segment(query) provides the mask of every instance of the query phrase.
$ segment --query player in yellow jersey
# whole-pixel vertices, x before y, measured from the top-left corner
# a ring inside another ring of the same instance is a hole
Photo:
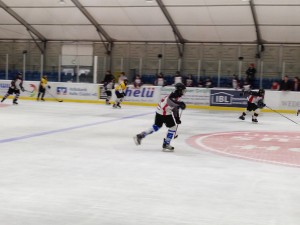
[[[40,82],[39,86],[39,90],[37,98],[37,100],[38,102],[41,95],[41,101],[45,101],[44,98],[46,90],[46,87],[50,88],[50,87],[48,84],[47,86],[48,80],[46,75],[43,75]]]
[[[115,91],[116,97],[115,103],[113,104],[113,108],[121,108],[120,104],[123,100],[125,96],[125,91],[128,83],[128,79],[126,77],[120,84],[115,87]]]

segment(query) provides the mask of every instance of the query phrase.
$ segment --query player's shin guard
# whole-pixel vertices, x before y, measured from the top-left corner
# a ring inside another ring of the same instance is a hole
[[[253,116],[252,117],[252,122],[257,123],[258,122],[257,118],[259,114],[255,112]]]
[[[20,95],[21,94],[17,93],[13,100],[13,104],[19,104],[17,102]]]
[[[170,143],[172,139],[173,138],[176,131],[176,127],[175,126],[171,128],[169,128],[166,138],[164,139],[163,146],[163,150],[167,150],[172,151],[174,150],[174,147],[170,145]]]
[[[240,115],[239,119],[244,120],[245,120],[246,113],[244,111],[241,116]]]
[[[6,101],[5,100],[10,94],[7,93],[3,98],[1,101],[2,102]]]

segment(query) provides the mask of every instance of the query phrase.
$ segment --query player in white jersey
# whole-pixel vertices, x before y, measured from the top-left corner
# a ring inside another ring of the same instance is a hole
[[[266,106],[263,101],[264,99],[265,90],[260,88],[258,92],[254,91],[245,92],[243,93],[248,93],[249,95],[247,98],[247,107],[246,109],[238,119],[245,120],[245,118],[246,114],[252,111],[253,111],[252,122],[256,123],[258,122],[257,118],[259,114],[261,108],[265,107]]]
[[[172,151],[175,149],[170,144],[172,139],[175,134],[177,125],[182,123],[181,122],[179,114],[179,109],[185,110],[186,104],[178,99],[185,94],[186,90],[185,84],[179,83],[175,84],[175,91],[169,95],[164,97],[158,104],[156,112],[155,121],[151,128],[136,135],[134,138],[136,145],[140,145],[143,138],[150,134],[157,131],[165,124],[168,129],[169,127],[166,137],[163,142],[163,151]]]
[[[7,97],[13,94],[15,94],[15,96],[13,100],[13,104],[16,105],[19,103],[17,102],[20,95],[20,91],[21,89],[24,93],[25,90],[23,86],[23,81],[22,74],[23,73],[19,72],[16,77],[16,78],[12,80],[8,91],[1,101],[2,102],[4,102]]]

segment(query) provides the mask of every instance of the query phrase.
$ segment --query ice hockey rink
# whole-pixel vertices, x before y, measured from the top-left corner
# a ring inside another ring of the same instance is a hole
[[[13,106],[9,98],[0,107],[1,132],[0,145],[0,225],[7,225],[300,225],[300,126],[284,117],[300,123],[300,117],[290,114],[264,113],[258,118],[259,124],[251,124],[249,115],[244,122],[237,119],[240,111],[213,111],[187,108],[182,115],[182,123],[178,129],[178,138],[172,141],[175,152],[161,152],[162,141],[167,132],[166,127],[144,139],[141,146],[136,146],[133,141],[133,136],[151,126],[154,118],[155,107],[147,107],[124,105],[122,109],[117,109],[101,104],[91,104],[60,102],[39,102],[19,100],[19,106]]]

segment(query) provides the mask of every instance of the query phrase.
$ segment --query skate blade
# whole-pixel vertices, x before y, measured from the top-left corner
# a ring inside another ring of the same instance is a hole
[[[167,149],[163,148],[162,151],[165,152],[174,152],[174,149],[170,150],[172,149]]]
[[[137,139],[137,137],[133,137],[133,139],[136,145],[140,145],[140,144]]]

